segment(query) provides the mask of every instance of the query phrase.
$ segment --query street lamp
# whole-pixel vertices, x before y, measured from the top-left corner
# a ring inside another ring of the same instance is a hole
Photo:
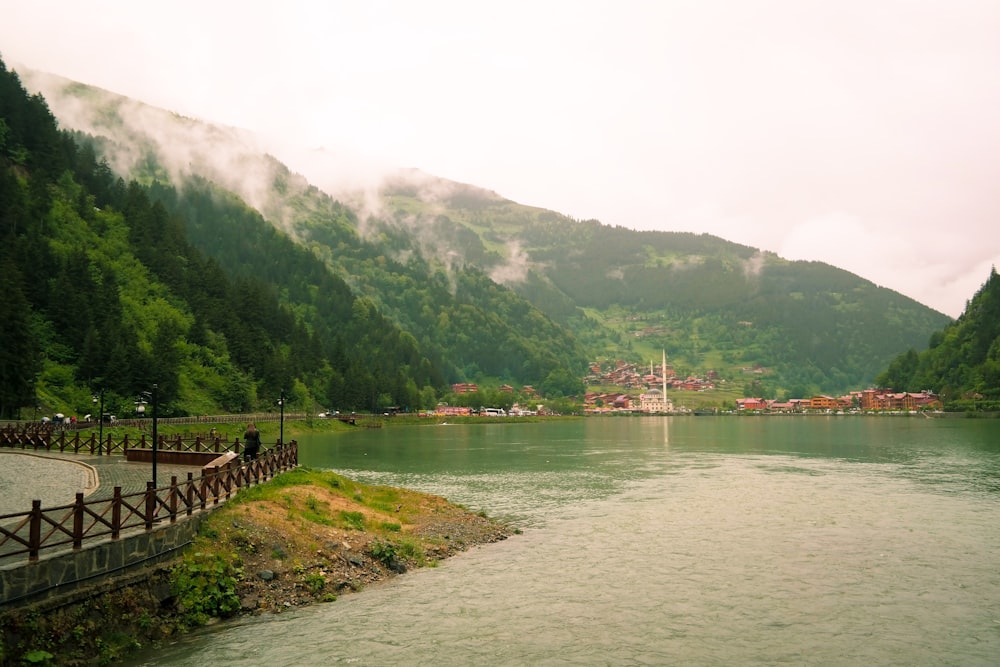
[[[98,417],[99,427],[98,456],[102,455],[103,441],[103,428],[104,406],[104,391],[102,387],[99,392],[91,397],[95,406],[99,405]],[[109,456],[110,454],[110,447],[109,449]]]
[[[278,403],[280,407],[280,419],[279,423],[280,425],[278,445],[281,446],[283,443],[283,432],[284,410],[284,406],[286,398],[283,388],[280,392],[280,397]]]
[[[156,455],[158,444],[157,422],[158,410],[157,403],[158,385],[154,383],[152,396],[153,402],[152,432],[153,442],[153,476],[154,488],[156,488]]]
[[[144,396],[151,396],[152,410],[152,480],[154,489],[157,488],[157,464],[158,444],[157,421],[157,402],[158,384],[152,384],[152,392],[143,392],[137,402],[137,411],[141,417],[144,414],[146,401],[142,400]]]

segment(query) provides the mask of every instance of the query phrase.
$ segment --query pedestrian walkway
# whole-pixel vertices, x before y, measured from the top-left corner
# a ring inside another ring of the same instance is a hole
[[[42,500],[42,508],[72,504],[78,491],[84,493],[86,501],[112,498],[115,486],[121,486],[123,495],[144,491],[148,482],[153,480],[151,463],[126,461],[122,455],[100,456],[0,448],[0,515],[30,511],[33,500]],[[157,487],[169,485],[172,476],[177,476],[179,482],[186,480],[189,471],[197,477],[201,474],[201,467],[157,464]]]

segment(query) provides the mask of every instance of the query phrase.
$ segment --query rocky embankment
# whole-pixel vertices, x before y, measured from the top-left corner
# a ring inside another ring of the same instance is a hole
[[[44,603],[28,609],[0,610],[0,664],[111,665],[136,652],[204,624],[239,615],[278,613],[307,604],[333,602],[340,595],[361,591],[365,586],[393,578],[412,568],[427,566],[474,546],[504,540],[517,530],[434,496],[397,488],[364,485],[329,472],[299,469],[281,474],[270,482],[243,490],[204,519],[197,539],[175,562],[144,573],[132,573],[61,603]]]
[[[289,518],[289,510],[281,503],[258,501],[234,508],[215,520],[219,543],[231,545],[241,561],[242,575],[236,586],[241,604],[241,613],[279,612],[283,609],[319,601],[328,601],[339,595],[362,590],[364,586],[396,576],[411,568],[428,565],[474,546],[504,540],[514,532],[510,527],[433,496],[422,496],[417,511],[374,510],[348,498],[316,487],[296,487],[290,490],[292,504],[321,506],[333,516],[356,518],[359,513],[369,527],[364,530]]]

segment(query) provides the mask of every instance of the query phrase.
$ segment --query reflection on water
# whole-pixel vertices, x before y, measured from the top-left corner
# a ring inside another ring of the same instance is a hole
[[[837,418],[691,418],[589,419],[559,423],[393,428],[302,440],[300,457],[307,466],[332,468],[362,480],[422,489],[517,522],[525,533],[329,604],[236,624],[143,658],[142,664],[313,664],[340,662],[363,665],[572,664],[993,664],[1000,648],[1000,523],[998,423],[942,420]]]

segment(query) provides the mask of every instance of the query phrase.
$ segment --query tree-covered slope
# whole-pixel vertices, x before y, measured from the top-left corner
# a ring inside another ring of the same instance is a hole
[[[481,189],[438,181],[413,173],[388,184],[381,193],[388,215],[399,227],[448,226],[455,231],[440,237],[436,252],[456,254],[495,276],[572,329],[594,356],[616,356],[631,360],[658,359],[661,347],[679,372],[699,375],[711,369],[735,380],[743,367],[763,366],[769,371],[764,384],[799,397],[815,391],[840,391],[870,385],[879,369],[903,349],[924,346],[932,332],[948,323],[949,318],[900,294],[824,263],[793,261],[705,234],[632,230],[591,221],[578,221],[541,209],[522,206]]]
[[[193,176],[238,196],[296,243],[309,250],[346,283],[415,339],[423,355],[441,368],[447,381],[477,381],[484,377],[547,386],[556,393],[570,393],[579,385],[564,378],[583,375],[585,361],[610,357],[642,362],[659,358],[662,347],[679,375],[711,372],[738,382],[747,368],[764,369],[764,394],[806,395],[816,392],[838,392],[869,385],[894,356],[909,348],[922,348],[932,333],[949,323],[949,318],[908,298],[830,265],[793,261],[705,234],[639,231],[568,218],[552,211],[520,205],[485,190],[410,171],[389,178],[379,192],[336,201],[259,150],[247,134],[186,119],[95,89],[64,82],[47,86],[58,97],[63,121],[99,139],[99,149],[119,170],[143,182],[166,181],[183,193]],[[228,265],[247,263],[239,244],[223,244],[214,228],[225,221],[191,213],[182,193],[170,207],[188,221],[194,244],[209,256]]]
[[[293,407],[312,410],[316,405],[368,408],[375,402],[414,406],[444,390],[443,373],[420,352],[417,342],[384,317],[306,249],[294,242],[233,195],[196,181],[183,195],[169,186],[149,186],[119,178],[80,136],[60,131],[42,96],[28,96],[17,75],[0,63],[0,285],[0,418],[25,416],[24,409],[82,414],[93,411],[92,393],[103,392],[109,411],[131,414],[139,397],[157,385],[161,414],[197,414],[270,408],[284,389]],[[233,262],[219,261],[194,247],[199,218],[228,223],[212,226],[212,236],[238,249]]]
[[[929,389],[938,393],[948,406],[972,409],[1000,409],[1000,279],[994,266],[988,279],[969,302],[964,312],[958,319],[931,336],[929,348],[921,352],[911,349],[895,358],[877,378],[879,386],[900,391],[918,391]]]
[[[354,210],[338,202],[259,150],[245,135],[230,129],[205,125],[110,93],[48,77],[48,92],[65,112],[62,120],[73,125],[117,170],[149,185],[156,198],[169,189],[177,192],[162,199],[167,207],[186,221],[192,243],[208,256],[237,272],[250,265],[292,303],[299,297],[293,285],[300,267],[274,254],[283,249],[270,246],[259,229],[248,230],[231,215],[203,210],[205,198],[197,193],[206,188],[229,192],[252,205],[268,223],[309,252],[376,310],[404,330],[443,374],[445,382],[480,381],[485,377],[521,385],[532,384],[558,396],[579,393],[588,355],[570,332],[512,290],[492,280],[472,263],[443,261],[426,253],[419,237],[400,233],[376,219],[360,219]]]

